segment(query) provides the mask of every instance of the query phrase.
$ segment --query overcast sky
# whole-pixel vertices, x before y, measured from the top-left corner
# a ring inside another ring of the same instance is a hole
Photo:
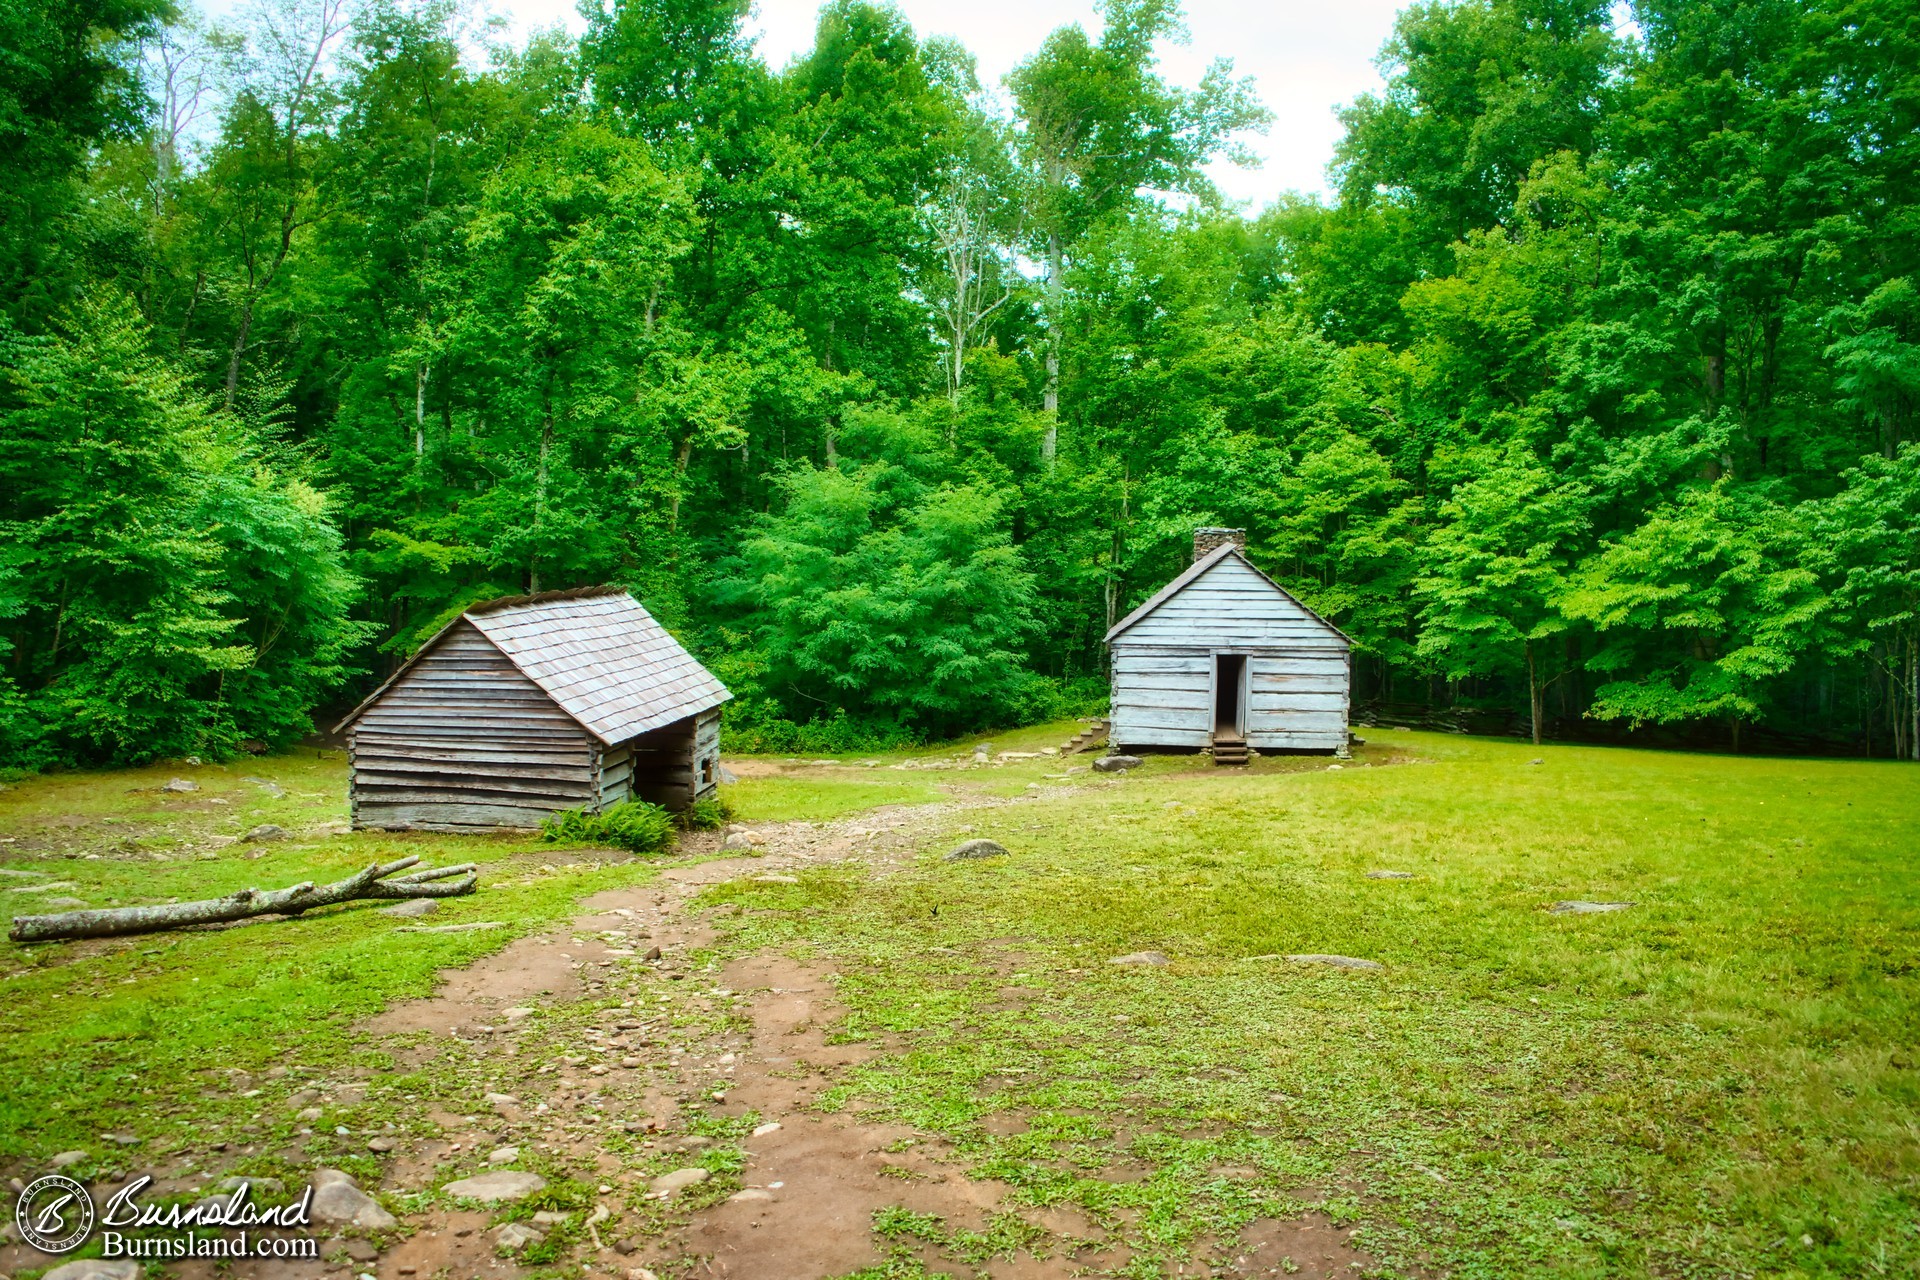
[[[1190,41],[1162,48],[1163,75],[1190,87],[1214,57],[1231,57],[1237,74],[1252,76],[1275,119],[1267,135],[1246,138],[1263,163],[1257,170],[1217,164],[1211,174],[1223,191],[1257,211],[1283,191],[1326,192],[1325,169],[1340,131],[1334,109],[1381,83],[1372,64],[1404,0],[1184,0]],[[1077,22],[1097,36],[1098,23],[1092,0],[894,0],[919,35],[954,35],[977,56],[983,83],[994,86],[1056,27]],[[820,0],[758,0],[752,22],[763,58],[778,68],[811,45]],[[573,0],[484,0],[494,12],[508,18],[516,35],[557,23],[577,33],[584,28]],[[202,7],[222,18],[242,5],[242,0],[200,0]]]

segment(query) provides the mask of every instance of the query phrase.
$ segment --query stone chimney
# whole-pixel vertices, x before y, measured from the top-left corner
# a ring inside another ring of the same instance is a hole
[[[1223,545],[1230,544],[1244,551],[1246,544],[1246,531],[1242,529],[1218,528],[1195,528],[1193,538],[1193,558],[1196,562]]]

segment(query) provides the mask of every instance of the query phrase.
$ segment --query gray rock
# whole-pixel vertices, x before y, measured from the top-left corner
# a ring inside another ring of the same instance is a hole
[[[108,1132],[101,1135],[102,1140],[122,1146],[131,1146],[138,1145],[140,1140],[137,1135],[126,1132]]]
[[[707,1181],[711,1175],[707,1169],[689,1166],[652,1179],[651,1187],[654,1192],[671,1195],[690,1187]]]
[[[394,1138],[383,1136],[376,1136],[367,1142],[367,1150],[379,1154],[385,1154],[393,1151],[397,1144]]]
[[[261,824],[245,833],[242,839],[255,842],[287,839],[288,834],[284,828],[276,824]]]
[[[1164,954],[1157,951],[1142,951],[1112,958],[1108,963],[1119,965],[1162,967],[1170,964],[1169,960]]]
[[[1536,758],[1529,761],[1528,764],[1534,766],[1543,765],[1545,761],[1541,758]]]
[[[349,1175],[337,1170],[322,1169],[316,1171],[311,1180],[314,1189],[310,1205],[312,1216],[317,1222],[339,1226],[353,1226],[368,1230],[390,1230],[398,1226],[397,1220],[357,1186]]]
[[[744,831],[726,835],[721,848],[725,851],[751,851],[755,846],[750,834]]]
[[[456,1181],[445,1185],[442,1191],[452,1196],[490,1203],[522,1200],[548,1186],[546,1180],[538,1175],[520,1171],[499,1170]]]
[[[1010,851],[1002,845],[990,839],[976,838],[962,843],[946,856],[946,860],[951,861],[990,858],[1010,855]]]
[[[488,1155],[488,1163],[497,1165],[512,1164],[520,1158],[520,1147],[512,1145],[507,1145],[495,1149]]]
[[[1121,772],[1140,767],[1143,762],[1139,757],[1127,755],[1111,755],[1094,761],[1093,767],[1097,772],[1111,773]]]
[[[431,914],[438,910],[438,900],[428,898],[407,900],[381,909],[382,914],[406,918],[415,918]]]
[[[85,1150],[76,1149],[59,1153],[52,1157],[49,1163],[50,1167],[57,1170],[66,1168],[85,1160],[88,1154]]]
[[[64,1264],[45,1273],[41,1280],[141,1280],[143,1272],[139,1263],[132,1260],[85,1259]]]
[[[1575,900],[1567,900],[1554,903],[1548,909],[1551,914],[1587,914],[1616,912],[1625,910],[1637,904],[1628,901],[1610,902]]]
[[[195,792],[199,790],[198,784],[190,780],[176,777],[169,780],[161,789],[166,792],[183,793]]]
[[[286,792],[280,785],[270,780],[253,776],[243,776],[240,780],[254,785],[267,793],[271,798],[276,799],[284,798]]]
[[[1367,879],[1382,880],[1406,880],[1415,878],[1415,874],[1401,871],[1379,870],[1373,870],[1365,873]]]
[[[772,1201],[774,1197],[771,1191],[761,1188],[748,1188],[729,1196],[729,1201],[735,1203],[764,1202]]]
[[[1298,963],[1322,965],[1348,970],[1367,971],[1375,971],[1382,970],[1384,966],[1376,962],[1345,956],[1326,954],[1290,954],[1285,957],[1290,961]]]
[[[532,1244],[536,1244],[546,1239],[545,1234],[529,1224],[515,1222],[501,1227],[495,1234],[496,1247],[501,1251],[510,1253],[517,1252]]]
[[[63,910],[72,910],[85,908],[88,904],[83,900],[68,896],[57,896],[41,900],[40,905],[50,909]]]

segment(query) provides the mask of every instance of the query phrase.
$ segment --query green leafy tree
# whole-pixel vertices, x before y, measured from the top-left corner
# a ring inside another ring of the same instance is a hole
[[[953,733],[1017,714],[1030,688],[1022,647],[1034,625],[1033,581],[1003,528],[1000,501],[990,493],[970,488],[923,489],[883,463],[855,472],[802,470],[783,481],[784,510],[763,518],[720,585],[722,601],[749,611],[743,622],[761,664],[761,688],[827,715],[840,710],[857,719],[897,722],[931,734]]]
[[[1097,43],[1077,25],[1060,28],[1007,78],[1020,117],[1020,148],[1032,176],[1033,224],[1045,267],[1049,334],[1043,407],[1050,415],[1058,412],[1065,259],[1073,246],[1095,223],[1131,203],[1142,189],[1209,192],[1201,167],[1228,146],[1234,132],[1264,127],[1269,118],[1247,81],[1232,80],[1230,60],[1214,61],[1195,92],[1169,86],[1156,72],[1155,42],[1181,33],[1178,0],[1105,0],[1100,10],[1105,25]],[[1057,427],[1042,442],[1049,462],[1056,451]]]
[[[1525,677],[1533,742],[1543,741],[1546,689],[1553,678],[1551,645],[1568,630],[1568,618],[1563,609],[1578,543],[1588,524],[1589,496],[1580,485],[1561,480],[1517,443],[1501,454],[1479,453],[1460,461],[1474,477],[1456,485],[1426,543],[1423,570],[1415,589],[1421,604],[1419,654],[1453,679],[1518,671]]]

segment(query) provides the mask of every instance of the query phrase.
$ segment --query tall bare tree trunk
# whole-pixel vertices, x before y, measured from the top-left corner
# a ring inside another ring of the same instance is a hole
[[[1533,641],[1525,642],[1525,651],[1530,694],[1530,710],[1532,743],[1537,746],[1542,744],[1545,697],[1545,687],[1540,678]]]
[[[1048,418],[1042,445],[1043,462],[1050,467],[1054,464],[1057,452],[1061,325],[1062,269],[1063,247],[1058,231],[1049,232],[1047,258],[1048,337],[1045,361],[1045,380],[1042,406]]]
[[[424,458],[424,394],[427,378],[427,370],[424,362],[416,365],[415,434],[416,458]]]

